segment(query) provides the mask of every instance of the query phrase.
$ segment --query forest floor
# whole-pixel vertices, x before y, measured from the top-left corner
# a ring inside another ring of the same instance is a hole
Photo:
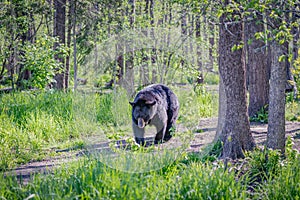
[[[25,185],[29,181],[33,174],[38,173],[50,173],[52,168],[58,167],[62,165],[71,161],[75,161],[84,155],[86,150],[74,150],[66,149],[59,151],[59,156],[53,157],[39,161],[34,161],[20,166],[12,170],[6,172],[5,175],[16,175]],[[206,145],[212,142],[214,138],[217,124],[217,118],[208,118],[201,120],[196,128],[197,132],[194,136],[194,138],[190,141],[190,145],[187,149],[188,152],[198,152]],[[300,122],[286,122],[286,136],[290,136],[294,143],[294,148],[300,152]],[[262,145],[266,142],[267,128],[267,124],[264,124],[252,122],[251,127],[252,134],[255,140],[257,145]],[[109,148],[109,142],[103,142],[99,143],[93,143],[92,148],[96,149],[100,149]],[[186,128],[178,124],[178,132],[186,131]],[[124,140],[118,142],[124,145]]]

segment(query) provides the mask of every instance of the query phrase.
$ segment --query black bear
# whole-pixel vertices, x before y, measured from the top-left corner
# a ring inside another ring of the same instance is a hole
[[[177,96],[173,93],[171,89],[166,86],[162,84],[154,84],[146,87],[138,92],[133,102],[129,102],[132,106],[132,123],[133,131],[136,143],[143,145],[145,144],[144,136],[145,130],[145,125],[153,125],[157,128],[157,133],[155,137],[155,144],[161,142],[165,142],[171,139],[172,135],[171,133],[173,129],[175,129],[176,122],[178,115],[179,108],[179,104]]]

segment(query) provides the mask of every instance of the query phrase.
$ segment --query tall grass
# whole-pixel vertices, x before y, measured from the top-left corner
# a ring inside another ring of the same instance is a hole
[[[195,160],[186,153],[182,154],[176,161],[158,170],[144,173],[131,173],[125,172],[111,168],[101,162],[95,157],[86,157],[73,163],[69,163],[62,167],[58,168],[48,175],[38,174],[34,176],[29,184],[20,184],[16,177],[11,176],[4,178],[0,175],[0,198],[5,199],[24,199],[28,198],[41,199],[201,199],[299,199],[300,189],[299,185],[300,171],[299,167],[300,161],[297,153],[289,153],[286,159],[281,158],[277,159],[279,154],[275,151],[268,150],[266,151],[257,151],[241,163],[245,166],[240,170],[240,162],[236,165],[224,165],[222,161],[216,162],[202,162],[201,159]],[[253,179],[256,175],[252,173],[263,165],[267,167],[260,174],[265,173],[264,179],[253,185]],[[261,160],[261,162],[256,162],[258,157],[266,157],[267,154],[271,160]],[[275,172],[273,166],[277,167]]]
[[[146,173],[128,173],[112,169],[104,165],[97,160],[90,160],[86,159],[79,163],[57,170],[53,175],[43,176],[36,176],[31,184],[19,186],[14,180],[4,180],[0,178],[0,185],[2,189],[0,192],[0,196],[9,199],[24,199],[32,195],[37,199],[245,199],[247,195],[245,186],[235,180],[235,176],[233,172],[228,172],[223,166],[215,167],[201,163],[191,163],[190,165],[182,164],[180,160],[160,170]]]
[[[194,88],[192,87],[187,87],[183,89],[174,88],[175,93],[178,94],[178,97],[180,104],[179,120],[178,118],[179,123],[183,123],[188,127],[194,127],[198,124],[200,119],[202,118],[206,118],[214,116],[217,116],[218,108],[218,100],[217,95],[216,95],[209,91],[207,91],[204,85],[198,85],[200,86]]]
[[[208,155],[192,154],[181,152],[172,160],[163,160],[163,164],[151,171],[143,172],[138,169],[134,170],[130,167],[148,166],[154,162],[160,162],[159,159],[143,159],[143,154],[139,154],[140,158],[137,162],[130,162],[126,169],[131,169],[124,173],[122,163],[126,165],[127,154],[120,154],[120,158],[113,159],[106,165],[96,154],[81,158],[75,162],[70,162],[48,174],[36,174],[28,184],[21,184],[16,177],[0,175],[0,199],[157,199],[299,199],[300,189],[300,166],[299,154],[292,149],[292,140],[287,139],[286,158],[282,158],[278,151],[267,150],[250,152],[240,168],[240,164],[224,165],[222,161],[209,161]],[[17,93],[0,96],[1,100],[0,109],[0,169],[3,170],[33,159],[40,159],[47,156],[50,148],[60,148],[68,146],[74,147],[76,141],[85,141],[85,137],[98,134],[106,136],[102,133],[109,132],[112,128],[118,133],[123,131],[123,127],[130,127],[130,108],[126,94],[122,91],[105,95],[78,93],[43,92],[33,93]],[[179,122],[187,126],[195,125],[201,117],[212,117],[216,111],[216,97],[202,88],[195,90],[188,88],[184,89],[174,88],[181,104]]]
[[[117,134],[127,132],[125,135],[132,135],[130,126],[131,122],[131,108],[124,90],[118,89],[115,94],[114,92],[102,95],[91,93],[66,93],[49,91],[45,92],[18,92],[10,94],[0,95],[0,116],[0,134],[1,138],[0,143],[1,156],[0,161],[0,170],[33,160],[38,160],[56,151],[48,151],[51,149],[74,147],[79,144],[84,144],[86,136],[93,135],[97,135],[101,138],[105,139],[105,134]],[[211,117],[216,111],[215,97],[204,90],[194,91],[191,87],[186,89],[174,88],[175,93],[177,94],[181,105],[180,110],[179,122],[189,126],[195,125],[201,117]]]
[[[89,135],[103,134],[103,130],[112,125],[120,125],[129,124],[130,120],[130,108],[128,103],[124,104],[123,102],[127,102],[127,98],[124,92],[120,91],[117,96],[113,94],[102,95],[94,94],[51,92],[43,92],[13,93],[0,96],[0,120],[0,171],[4,169],[12,167],[19,163],[24,163],[33,159],[38,160],[53,152],[49,151],[49,148],[63,148],[71,146],[84,142],[84,138]],[[119,110],[114,109],[116,106]]]

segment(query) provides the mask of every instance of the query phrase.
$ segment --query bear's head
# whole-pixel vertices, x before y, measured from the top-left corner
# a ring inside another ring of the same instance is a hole
[[[131,104],[132,108],[132,116],[133,120],[139,128],[143,128],[148,124],[149,124],[151,120],[155,115],[157,112],[157,103],[155,99],[149,100],[150,99],[140,98],[133,102],[128,102]]]

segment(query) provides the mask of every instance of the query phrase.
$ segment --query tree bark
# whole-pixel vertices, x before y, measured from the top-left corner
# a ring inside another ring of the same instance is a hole
[[[202,56],[200,45],[198,44],[196,48],[197,48],[197,60],[198,72],[197,81],[195,81],[199,84],[202,84],[204,81],[203,73]],[[201,39],[201,24],[200,15],[197,15],[196,18],[195,22],[196,24],[195,23],[196,28],[195,32],[196,32],[195,34],[198,41]]]
[[[209,36],[208,38],[209,42],[209,67],[208,67],[210,71],[213,71],[214,62],[214,58],[213,54],[215,42],[214,33],[214,25],[207,20],[208,27],[209,33],[208,32]]]
[[[73,0],[69,0],[68,3],[69,3],[68,18],[67,36],[67,41],[68,55],[66,57],[66,67],[64,81],[64,86],[67,90],[69,86],[69,82],[70,64],[70,56],[71,50],[70,52],[71,46],[71,34],[73,22],[74,12],[74,7],[75,1]]]
[[[152,72],[151,83],[156,83],[157,81],[157,71],[155,66],[156,60],[157,62],[156,53],[156,49],[154,48],[152,48],[151,53],[151,59],[152,69],[153,67]],[[155,38],[154,33],[154,28],[153,30],[154,26],[154,0],[150,0],[149,10],[150,18],[150,25],[151,29],[150,34],[151,34],[151,38]],[[155,44],[154,46],[156,46]]]
[[[300,31],[299,27],[293,26],[291,32],[293,36],[292,45],[292,68],[296,60],[299,56],[299,48],[297,44],[297,43],[299,40]],[[292,21],[297,21],[297,16],[294,12],[292,15]],[[294,95],[294,99],[298,99],[298,90],[297,93],[295,91]],[[296,88],[297,88],[296,84],[295,87]]]
[[[226,107],[227,105],[226,100],[226,96],[223,81],[221,76],[218,77],[220,77],[219,84],[219,98],[218,115],[218,121],[216,133],[214,140],[215,142],[220,139],[225,122],[226,114]]]
[[[230,21],[230,20],[225,12],[220,18],[219,51],[219,71],[224,84],[226,99],[226,110],[224,126],[221,133],[220,138],[223,143],[222,157],[234,159],[244,157],[244,151],[251,150],[255,147],[255,143],[250,131],[250,125],[247,110],[246,89],[245,65],[243,48],[239,48],[235,50],[231,50],[234,45],[239,45],[242,40],[243,42],[243,27],[241,21]],[[233,13],[237,15],[239,13]]]
[[[276,149],[280,149],[282,153],[284,153],[285,145],[285,95],[286,73],[286,66],[284,62],[279,62],[279,58],[283,53],[283,47],[279,45],[276,41],[272,41],[270,46],[271,56],[271,70],[270,85],[269,110],[268,121],[267,146],[269,148]]]
[[[256,116],[257,112],[264,108],[268,105],[269,97],[269,69],[266,58],[267,56],[266,48],[266,44],[261,40],[255,39],[255,33],[260,32],[264,32],[264,26],[262,20],[263,20],[261,15],[257,15],[257,18],[253,19],[250,21],[245,23],[245,27],[246,45],[248,58],[247,61],[247,74],[248,80],[249,102],[249,106],[248,108],[249,116],[252,117]]]
[[[55,11],[54,16],[54,37],[58,37],[59,41],[59,44],[56,44],[54,48],[57,48],[57,45],[64,45],[65,43],[65,37],[66,17],[66,0],[54,0],[54,7]],[[53,86],[57,89],[64,89],[64,77],[65,63],[65,59],[60,55],[56,55],[56,59],[60,62],[62,66],[62,71],[61,69],[57,69],[57,73],[55,74],[54,78],[56,82]]]
[[[77,53],[76,36],[76,4],[77,0],[74,0],[74,9],[73,24],[72,22],[73,26],[73,57],[74,73],[74,90],[78,89],[77,88],[77,70],[78,72],[77,65]]]

